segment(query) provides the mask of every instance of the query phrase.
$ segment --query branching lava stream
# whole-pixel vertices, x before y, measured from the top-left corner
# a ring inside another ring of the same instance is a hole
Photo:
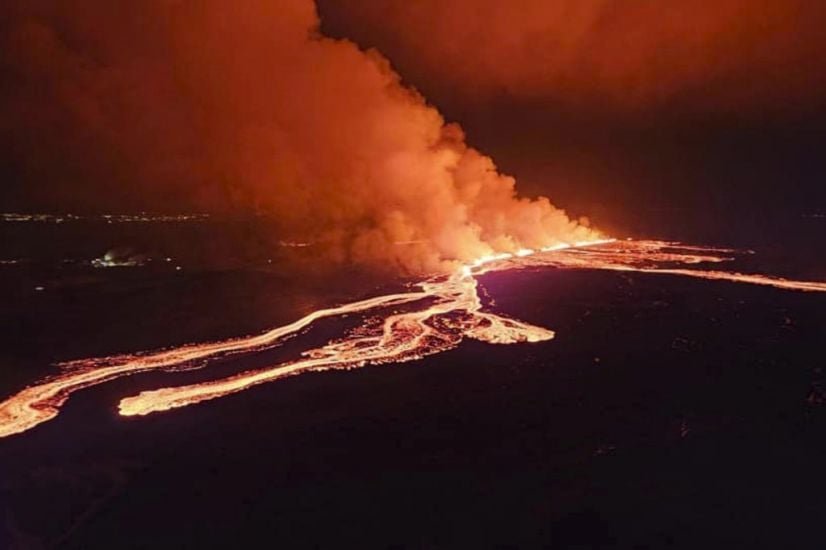
[[[120,400],[119,413],[125,416],[144,415],[186,406],[238,392],[259,384],[310,371],[357,368],[365,365],[411,361],[454,348],[466,337],[496,344],[545,341],[553,338],[553,331],[484,311],[477,292],[477,276],[485,272],[532,267],[593,269],[664,274],[763,285],[789,290],[826,292],[826,282],[797,281],[768,276],[688,267],[700,264],[720,264],[732,259],[737,251],[710,247],[694,247],[659,241],[622,241],[606,240],[552,246],[542,250],[527,250],[483,258],[448,275],[421,282],[417,291],[382,296],[316,311],[292,323],[255,336],[219,342],[188,345],[158,352],[82,360],[64,364],[60,372],[19,392],[0,403],[0,438],[24,432],[55,417],[73,392],[117,378],[157,369],[193,368],[193,363],[235,354],[259,352],[279,345],[285,337],[298,333],[319,319],[363,312],[384,312],[384,318],[378,325],[368,324],[322,347],[306,351],[296,360],[211,381],[147,391]]]

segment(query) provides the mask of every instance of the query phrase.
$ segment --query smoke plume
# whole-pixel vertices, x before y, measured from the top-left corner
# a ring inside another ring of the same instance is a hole
[[[733,111],[775,109],[793,110],[826,99],[826,42],[821,31],[826,20],[826,3],[807,0],[700,0],[665,2],[658,0],[524,0],[505,2],[498,0],[385,0],[377,3],[354,0],[319,0],[323,13],[330,15],[331,27],[347,27],[357,40],[382,46],[411,82],[424,83],[442,95],[459,95],[459,101],[483,102],[503,96],[555,105],[587,106],[592,109],[636,110],[676,105],[692,110]]]
[[[0,135],[7,162],[32,194],[93,203],[106,197],[149,197],[158,206],[180,201],[213,210],[239,210],[271,213],[283,234],[324,244],[334,259],[395,266],[414,272],[432,271],[487,254],[589,238],[594,232],[584,223],[573,221],[544,198],[529,200],[516,195],[514,179],[498,173],[492,160],[466,144],[460,127],[447,123],[417,92],[405,86],[380,52],[360,50],[353,42],[322,37],[314,4],[309,0],[227,2],[223,0],[148,0],[140,3],[19,0],[2,7],[2,70],[8,77],[0,90]]]

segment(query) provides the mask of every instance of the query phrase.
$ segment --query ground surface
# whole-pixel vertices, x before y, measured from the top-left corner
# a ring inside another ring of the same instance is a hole
[[[174,412],[133,419],[116,416],[117,400],[142,389],[203,379],[246,367],[228,360],[202,371],[144,374],[76,393],[58,418],[22,435],[0,440],[0,547],[119,548],[334,547],[487,547],[497,543],[562,548],[820,548],[826,511],[826,377],[822,343],[826,332],[826,296],[665,276],[544,270],[492,273],[480,278],[495,311],[558,331],[556,339],[547,343],[499,346],[467,341],[455,350],[412,363],[303,375]],[[77,271],[68,279],[31,268],[26,273],[6,270],[4,279],[2,395],[8,395],[48,370],[50,361],[250,333],[289,320],[322,303],[379,291],[372,280],[354,290],[291,284],[271,269]],[[260,364],[295,351],[296,340],[267,356],[246,360]],[[319,326],[319,338],[341,327]]]

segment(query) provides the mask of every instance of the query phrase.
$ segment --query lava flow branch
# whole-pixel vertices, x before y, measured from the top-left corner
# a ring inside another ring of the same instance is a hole
[[[694,247],[659,241],[630,241],[601,240],[558,245],[539,250],[524,249],[516,252],[485,257],[458,269],[452,275],[433,278],[420,283],[416,291],[382,296],[316,311],[294,322],[259,335],[220,342],[188,345],[158,352],[82,360],[64,364],[60,372],[13,395],[0,404],[0,438],[24,432],[55,417],[73,392],[117,378],[148,371],[203,367],[211,360],[231,355],[264,351],[280,344],[285,337],[298,333],[319,319],[368,312],[383,315],[379,323],[367,322],[359,328],[319,348],[306,351],[297,359],[262,369],[244,372],[221,379],[142,392],[120,400],[119,413],[125,416],[143,415],[182,407],[239,392],[260,384],[310,371],[357,368],[361,366],[411,361],[455,348],[467,337],[494,344],[547,341],[554,337],[553,331],[484,311],[479,297],[477,276],[487,272],[523,268],[592,269],[672,275],[762,285],[788,290],[826,292],[826,282],[797,281],[776,277],[696,267],[703,264],[720,265],[734,258],[737,251],[710,247]]]

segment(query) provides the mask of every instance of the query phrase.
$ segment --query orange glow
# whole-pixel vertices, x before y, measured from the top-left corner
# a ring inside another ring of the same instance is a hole
[[[352,303],[342,307],[318,310],[288,325],[276,328],[260,335],[220,342],[187,345],[177,348],[149,354],[122,355],[107,358],[81,360],[63,364],[63,372],[47,379],[41,383],[28,388],[0,404],[0,438],[22,432],[55,417],[71,393],[115,378],[156,369],[172,370],[190,366],[192,362],[236,353],[262,350],[275,346],[285,337],[295,333],[319,319],[341,314],[397,305],[425,298],[425,292],[388,295]]]
[[[95,208],[98,201],[130,196],[157,206],[180,201],[182,206],[221,215],[243,213],[263,214],[269,235],[290,236],[277,245],[299,249],[313,242],[312,255],[325,263],[353,262],[421,276],[452,272],[457,262],[468,263],[483,255],[593,238],[598,234],[583,220],[574,220],[544,197],[520,197],[514,178],[498,171],[492,158],[473,148],[458,125],[449,122],[393,69],[390,61],[374,50],[366,52],[350,41],[327,38],[319,34],[320,21],[313,0],[256,1],[239,5],[222,0],[190,2],[147,2],[127,8],[100,0],[89,0],[83,13],[37,5],[25,0],[12,0],[11,18],[0,26],[4,66],[15,81],[0,88],[0,133],[39,186]],[[57,222],[65,217],[36,215],[33,220]],[[133,221],[146,216],[117,216],[108,221]],[[114,179],[123,182],[116,187],[105,184]],[[13,222],[30,217],[11,214]]]
[[[824,17],[823,3],[803,0],[694,0],[665,8],[662,2],[624,2],[617,0],[524,0],[516,3],[497,0],[386,0],[379,2],[339,0],[329,3],[351,39],[368,41],[394,60],[409,78],[436,87],[442,95],[473,104],[495,101],[506,90],[508,97],[554,105],[570,103],[606,109],[655,107],[672,98],[707,109],[739,110],[810,105],[824,96],[825,44],[820,28]]]
[[[584,248],[572,248],[561,250],[556,254],[533,255],[524,262],[516,262],[512,267],[522,267],[527,265],[563,268],[579,268],[674,275],[768,286],[788,290],[826,292],[826,282],[788,280],[780,277],[715,270],[690,269],[682,266],[709,263],[717,264],[733,260],[734,250],[718,248],[690,246],[661,241],[614,241],[604,246]]]
[[[297,333],[319,319],[369,311],[385,312],[380,325],[366,324],[349,334],[322,347],[306,351],[300,359],[212,381],[148,391],[120,400],[119,413],[125,416],[142,415],[182,407],[238,392],[263,383],[310,371],[356,368],[360,366],[411,361],[455,348],[467,337],[495,344],[548,341],[554,337],[553,331],[484,311],[477,290],[477,276],[486,272],[533,267],[568,269],[593,269],[674,275],[770,286],[788,290],[826,292],[826,282],[797,281],[762,275],[688,268],[700,264],[721,264],[732,259],[735,251],[717,248],[688,246],[660,241],[626,241],[600,240],[558,245],[535,251],[523,249],[513,254],[488,255],[456,270],[452,275],[434,278],[420,283],[418,291],[382,296],[316,311],[294,322],[259,335],[220,342],[193,344],[159,352],[83,360],[65,364],[62,372],[23,390],[0,404],[0,437],[21,433],[53,418],[73,392],[117,378],[156,369],[170,370],[194,367],[193,363],[234,354],[258,352],[276,346],[287,336]]]

